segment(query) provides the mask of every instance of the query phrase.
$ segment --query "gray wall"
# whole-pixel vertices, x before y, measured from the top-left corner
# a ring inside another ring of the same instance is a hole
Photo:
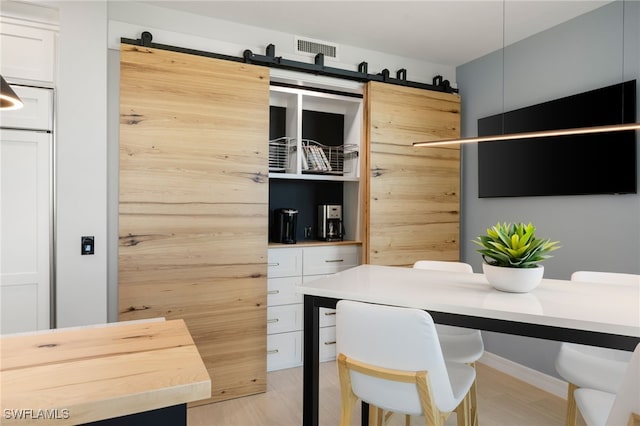
[[[507,47],[504,51],[504,68],[502,50],[457,67],[457,79],[462,101],[462,135],[477,136],[477,119],[486,116],[589,90],[632,79],[640,79],[640,1],[616,1],[592,12]],[[563,247],[544,263],[546,278],[568,279],[574,270],[614,271],[640,274],[640,195],[604,195],[556,197],[478,198],[477,177],[477,144],[463,147],[461,243],[461,259],[473,265],[475,272],[481,272],[481,258],[471,240],[499,221],[534,222],[540,236],[561,241]],[[556,375],[553,364],[559,345],[555,342],[484,332],[486,350],[550,375]],[[508,41],[509,25],[507,17],[504,36]],[[623,9],[624,13],[624,73],[623,68]]]

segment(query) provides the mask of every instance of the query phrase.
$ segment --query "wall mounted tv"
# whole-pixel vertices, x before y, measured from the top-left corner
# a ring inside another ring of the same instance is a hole
[[[637,193],[637,139],[636,130],[606,133],[478,143],[478,170],[479,198],[497,197]],[[636,122],[636,80],[622,83],[479,119],[478,124],[478,136],[485,136],[501,134],[512,133]]]

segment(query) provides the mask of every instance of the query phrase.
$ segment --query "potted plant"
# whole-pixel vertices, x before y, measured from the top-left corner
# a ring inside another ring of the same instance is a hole
[[[487,229],[487,234],[479,236],[474,242],[483,248],[477,250],[484,258],[483,271],[488,281],[497,289],[512,292],[528,292],[537,286],[541,281],[545,268],[537,263],[552,257],[549,253],[559,248],[559,242],[546,239],[537,238],[535,234],[536,229],[534,225],[521,223],[498,223],[492,227]]]

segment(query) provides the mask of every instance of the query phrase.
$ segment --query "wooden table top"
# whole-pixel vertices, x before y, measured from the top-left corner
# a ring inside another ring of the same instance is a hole
[[[211,397],[211,382],[201,357],[183,320],[113,323],[94,327],[51,330],[26,335],[4,336],[0,339],[0,423],[4,425],[52,424],[69,425],[106,419],[185,403]]]

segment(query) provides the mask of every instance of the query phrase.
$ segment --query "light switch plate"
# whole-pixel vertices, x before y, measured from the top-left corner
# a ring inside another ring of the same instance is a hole
[[[94,253],[94,236],[82,236],[81,239],[81,255],[93,255]]]

